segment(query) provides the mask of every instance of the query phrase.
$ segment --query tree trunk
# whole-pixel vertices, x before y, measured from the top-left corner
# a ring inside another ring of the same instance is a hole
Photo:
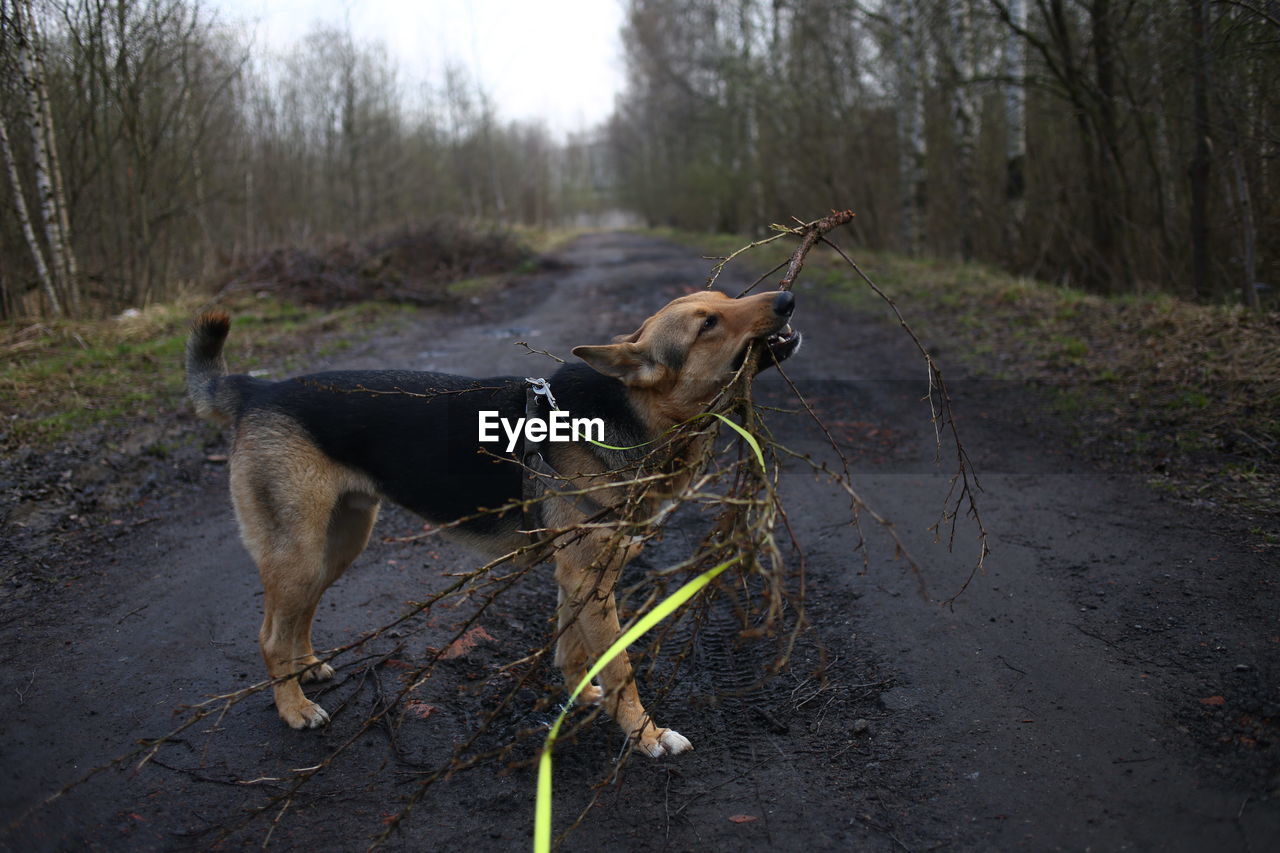
[[[1171,164],[1173,159],[1169,129],[1168,107],[1163,99],[1158,99],[1150,111],[1152,128],[1148,145],[1155,189],[1159,233],[1162,249],[1167,260],[1176,257],[1176,252],[1170,228],[1169,208],[1176,196],[1176,189],[1173,179],[1175,172]],[[1149,84],[1153,89],[1159,88],[1170,73],[1166,70],[1166,61],[1162,56],[1163,47],[1157,40],[1157,36],[1150,27],[1146,32],[1147,46],[1151,60]]]
[[[55,315],[61,315],[63,310],[28,211],[16,162],[2,114],[0,114],[0,145],[5,161],[19,223],[32,255],[42,289],[49,301],[51,312]]]
[[[245,169],[244,178],[244,191],[245,199],[244,210],[245,236],[244,253],[246,257],[250,257],[257,248],[256,233],[254,220],[255,200],[254,195],[253,172],[251,167]]]
[[[70,224],[53,116],[45,80],[45,67],[43,51],[38,41],[33,18],[28,9],[28,18],[31,23],[31,35],[33,47],[33,55],[39,69],[39,96],[49,160],[54,206],[56,210],[62,243],[61,251],[64,268],[64,290],[68,303],[68,313],[74,317],[81,314],[81,304],[78,265],[72,241]]]
[[[1020,253],[1025,215],[1025,191],[1026,131],[1026,42],[1020,33],[1026,29],[1027,11],[1025,0],[1009,0],[1008,11],[1012,25],[1005,41],[1006,76],[1009,80],[1005,87],[1006,144],[1005,149],[1005,195],[1007,210],[1004,229],[1006,246],[1012,252],[1015,263]]]
[[[345,168],[349,194],[350,212],[357,231],[362,232],[367,224],[364,215],[360,171],[362,140],[359,125],[355,50],[348,31],[343,49],[342,88],[342,112],[341,122],[342,144],[345,156]]]
[[[763,178],[764,167],[760,153],[759,88],[759,76],[754,73],[754,61],[752,46],[755,36],[751,21],[752,10],[749,3],[741,3],[739,8],[740,50],[739,59],[741,66],[742,85],[745,89],[743,113],[744,135],[744,150],[743,157],[748,185],[748,208],[747,219],[752,235],[761,234],[768,224],[768,218],[765,210]]]
[[[1241,284],[1243,304],[1254,310],[1260,310],[1260,301],[1256,286],[1257,271],[1255,227],[1250,193],[1241,150],[1237,147],[1232,149],[1232,162],[1241,252],[1242,276]]]
[[[1133,283],[1127,236],[1130,202],[1124,179],[1116,107],[1116,48],[1111,0],[1093,0],[1090,10],[1098,104],[1095,117],[1097,141],[1096,149],[1098,182],[1095,186],[1094,242],[1102,262],[1099,282],[1105,292],[1111,293],[1129,289]]]
[[[1211,165],[1211,128],[1209,110],[1209,47],[1207,25],[1207,0],[1188,0],[1192,36],[1193,104],[1195,144],[1188,171],[1190,183],[1190,235],[1192,255],[1192,282],[1196,294],[1201,300],[1210,301],[1216,292],[1211,277],[1211,265],[1208,217],[1208,199]]]
[[[63,309],[69,308],[66,297],[69,291],[69,267],[66,258],[66,245],[57,208],[48,142],[49,135],[45,126],[42,98],[44,82],[39,61],[34,21],[28,4],[20,2],[15,5],[13,19],[15,25],[13,34],[26,109],[25,116],[32,141],[35,178],[42,224],[50,256],[50,267]]]
[[[972,0],[949,0],[947,9],[954,45],[951,49],[953,78],[952,84],[952,111],[953,131],[956,148],[956,176],[960,191],[961,210],[959,215],[961,256],[966,261],[972,259],[974,252],[974,235],[981,216],[973,165],[978,132],[977,113],[972,89],[975,64],[972,22]]]
[[[895,32],[895,43],[897,58],[899,162],[901,187],[902,239],[903,251],[914,256],[922,250],[921,236],[926,205],[926,175],[925,170],[926,148],[924,132],[924,94],[921,82],[925,77],[920,46],[920,10],[918,0],[904,0],[898,10]]]

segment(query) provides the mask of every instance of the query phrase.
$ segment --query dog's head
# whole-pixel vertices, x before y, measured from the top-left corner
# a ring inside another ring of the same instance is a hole
[[[659,397],[665,414],[678,419],[690,417],[710,402],[750,355],[751,362],[744,366],[749,377],[792,356],[799,348],[802,336],[788,325],[795,306],[795,297],[790,291],[777,291],[735,299],[717,291],[702,291],[673,300],[648,319],[633,334],[617,337],[612,345],[574,347],[573,353],[601,373],[617,378],[632,389],[652,391]]]

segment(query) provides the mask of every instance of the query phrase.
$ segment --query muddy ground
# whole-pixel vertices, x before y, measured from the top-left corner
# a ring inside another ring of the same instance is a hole
[[[621,740],[605,718],[556,753],[556,828],[565,829],[594,795],[597,803],[564,842],[569,850],[1280,850],[1280,601],[1276,553],[1249,530],[1267,522],[1225,515],[1150,491],[1141,472],[1107,471],[1068,444],[1028,390],[953,374],[961,431],[982,476],[981,508],[992,538],[988,568],[949,609],[925,600],[886,537],[872,534],[868,562],[857,553],[845,502],[829,485],[792,465],[783,476],[784,495],[807,561],[809,631],[787,672],[757,685],[771,646],[739,640],[730,610],[714,607],[692,640],[692,656],[641,668],[647,697],[670,679],[675,685],[650,710],[694,741],[695,752],[659,761],[634,759],[606,786]],[[225,439],[182,412],[164,416],[198,441],[164,445],[119,423],[51,458],[12,453],[0,470],[5,495],[0,770],[0,844],[12,850],[241,848],[362,850],[428,774],[474,733],[512,681],[499,668],[545,643],[555,599],[548,569],[506,594],[388,725],[358,736],[361,722],[399,689],[402,677],[468,618],[472,601],[437,610],[371,642],[323,693],[335,722],[323,732],[293,732],[281,725],[266,693],[253,696],[165,745],[147,765],[87,773],[182,721],[181,707],[258,682],[263,674],[255,643],[261,597],[254,568],[238,541],[226,492]],[[550,373],[553,366],[510,341],[566,354],[573,344],[606,342],[706,275],[708,264],[688,250],[641,235],[585,236],[556,255],[564,268],[520,281],[479,307],[405,320],[316,368],[393,366],[470,373]],[[976,550],[972,529],[960,526],[954,554],[931,539],[950,468],[936,466],[921,363],[899,329],[828,306],[800,285],[796,321],[807,342],[789,366],[850,455],[863,496],[896,524],[937,600],[963,584]],[[536,754],[536,738],[516,738],[552,719],[539,697],[556,694],[555,674],[541,665],[478,744],[513,753],[432,785],[388,842],[389,849],[526,849],[532,828],[533,769],[510,763]],[[317,621],[317,646],[337,647],[392,619],[476,561],[435,538],[394,541],[421,531],[415,518],[387,509],[369,551],[328,594]],[[699,533],[698,518],[677,517],[664,541],[634,565],[632,578],[677,561]],[[792,448],[830,458],[821,435],[799,415],[773,414],[772,428]],[[280,810],[292,769],[313,766],[354,735],[357,741]],[[785,404],[786,393],[774,376],[760,381],[760,399]]]

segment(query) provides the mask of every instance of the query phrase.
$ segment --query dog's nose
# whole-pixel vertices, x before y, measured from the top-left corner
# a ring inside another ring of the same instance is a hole
[[[789,291],[780,291],[776,296],[774,300],[773,307],[775,313],[780,316],[788,317],[793,313],[795,305],[795,296]]]

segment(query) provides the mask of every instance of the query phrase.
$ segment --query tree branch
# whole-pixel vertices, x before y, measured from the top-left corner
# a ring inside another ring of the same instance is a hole
[[[786,272],[778,287],[781,290],[790,290],[802,267],[806,256],[812,247],[829,232],[852,221],[855,215],[852,210],[841,211],[833,211],[829,216],[807,223],[795,228],[783,229],[802,237],[801,242],[792,255]]]

